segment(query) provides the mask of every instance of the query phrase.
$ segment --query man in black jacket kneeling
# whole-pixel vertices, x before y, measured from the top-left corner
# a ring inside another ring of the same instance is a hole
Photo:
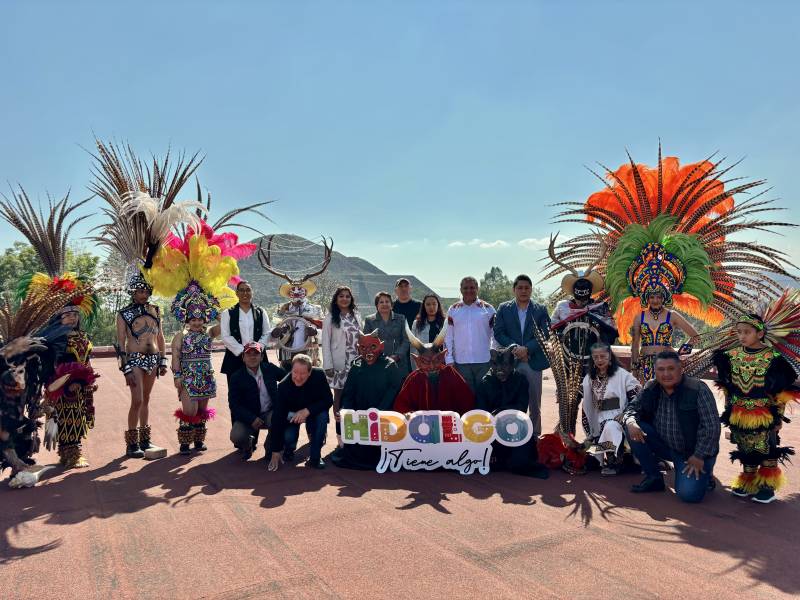
[[[324,372],[321,368],[313,368],[311,358],[304,354],[297,354],[292,358],[290,374],[278,384],[278,401],[272,416],[272,424],[270,448],[273,453],[268,467],[271,472],[278,469],[281,461],[292,461],[299,436],[300,425],[304,423],[311,447],[308,465],[316,469],[324,468],[325,464],[321,457],[321,451],[325,442],[330,409],[333,403],[333,396]]]
[[[718,410],[712,393],[704,381],[683,375],[680,357],[675,351],[665,351],[658,354],[655,361],[656,380],[648,382],[636,399],[628,404],[623,414],[627,437],[634,455],[640,463],[645,476],[641,483],[633,486],[631,491],[638,493],[661,491],[665,489],[665,482],[659,468],[659,458],[674,463],[676,495],[684,502],[701,502],[708,490],[713,488],[713,469],[719,449],[720,424]]]
[[[263,359],[263,346],[257,342],[249,342],[244,347],[242,354],[243,366],[231,374],[228,395],[228,400],[232,418],[231,441],[240,451],[244,460],[248,460],[256,447],[260,429],[271,429],[272,419],[278,396],[278,382],[286,376],[285,371]],[[270,436],[268,435],[265,447],[268,458]]]

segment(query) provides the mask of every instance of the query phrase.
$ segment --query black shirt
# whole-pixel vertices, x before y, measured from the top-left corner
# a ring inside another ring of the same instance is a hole
[[[409,301],[403,303],[398,300],[394,300],[392,309],[395,313],[402,314],[407,320],[409,327],[412,325],[414,320],[418,314],[422,303],[411,298]]]

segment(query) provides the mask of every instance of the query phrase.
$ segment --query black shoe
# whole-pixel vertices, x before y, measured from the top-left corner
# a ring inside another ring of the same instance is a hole
[[[292,463],[294,460],[295,455],[294,451],[284,451],[283,454],[283,461],[286,463]]]
[[[183,443],[185,444],[180,444],[179,451],[180,455],[190,455],[191,453],[191,449],[189,444],[187,443]]]
[[[194,441],[194,450],[199,452],[201,451],[205,451],[208,449],[204,442],[200,441],[196,441],[195,443]]]
[[[144,451],[140,447],[138,443],[134,444],[128,444],[126,452],[126,456],[132,458],[143,458],[145,455]]]
[[[322,458],[315,460],[309,459],[307,464],[312,468],[320,470],[325,469],[326,465],[326,464]]]
[[[761,487],[757,493],[752,497],[752,501],[759,503],[766,504],[770,503],[777,499],[775,492],[772,488],[766,487]]]
[[[715,490],[717,486],[717,482],[715,478],[713,476],[709,478],[707,489],[708,492],[711,492]]]
[[[645,493],[663,491],[665,490],[665,484],[662,477],[646,477],[638,484],[636,484],[631,487],[631,492],[636,493]]]

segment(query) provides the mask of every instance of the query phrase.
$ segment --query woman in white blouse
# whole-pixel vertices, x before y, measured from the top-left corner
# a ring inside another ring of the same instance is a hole
[[[439,297],[434,294],[429,294],[424,296],[421,304],[419,313],[414,320],[411,328],[414,335],[424,343],[428,343],[433,342],[436,337],[440,332],[444,325],[445,317]],[[411,354],[418,354],[418,351],[412,347]]]
[[[580,392],[584,417],[584,428],[591,444],[588,452],[601,461],[602,475],[617,475],[621,467],[624,436],[622,422],[622,414],[627,405],[642,390],[639,381],[630,373],[619,366],[617,359],[610,346],[604,343],[595,343],[590,349],[592,358]]]
[[[323,322],[321,337],[324,370],[334,394],[334,402],[333,407],[337,436],[340,434],[339,412],[342,392],[353,360],[359,355],[357,346],[361,323],[356,306],[356,301],[349,286],[339,286],[333,294],[328,313]]]

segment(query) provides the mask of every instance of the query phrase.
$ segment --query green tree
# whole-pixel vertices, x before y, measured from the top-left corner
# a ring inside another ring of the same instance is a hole
[[[513,292],[512,281],[505,275],[500,267],[492,266],[489,272],[485,273],[479,284],[479,297],[485,301],[490,303],[496,308],[499,304],[513,298]]]
[[[2,287],[2,292],[11,294],[13,296],[22,275],[43,270],[42,264],[32,246],[23,242],[17,241],[10,248],[6,248],[0,256],[0,284]]]
[[[489,272],[485,273],[479,284],[480,288],[479,293],[480,298],[490,303],[496,308],[501,303],[514,298],[513,286],[513,282],[505,275],[500,267],[492,266]],[[545,296],[539,287],[533,285],[531,299],[534,302],[546,305],[547,304]],[[548,307],[549,312],[552,307]]]

